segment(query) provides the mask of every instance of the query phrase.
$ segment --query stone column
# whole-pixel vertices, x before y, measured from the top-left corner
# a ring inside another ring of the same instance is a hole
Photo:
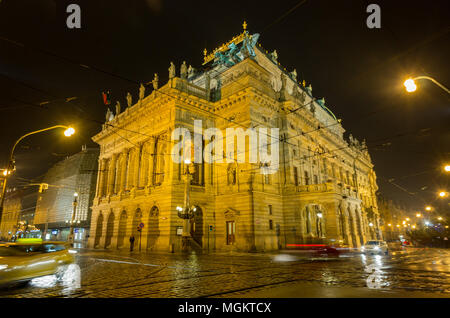
[[[113,249],[117,249],[118,234],[119,230],[120,218],[121,211],[120,209],[116,210],[118,211],[115,215],[114,221],[113,234],[111,239],[110,248]]]
[[[127,190],[127,172],[128,174],[127,167],[129,158],[128,155],[128,149],[124,149],[122,153],[123,159],[122,163],[122,167],[120,181],[120,188],[122,191]]]
[[[109,166],[108,181],[107,190],[107,194],[110,195],[114,194],[114,187],[115,171],[115,167],[117,158],[117,154],[113,154],[112,158],[111,158]]]
[[[105,248],[106,234],[108,222],[108,218],[109,214],[105,213],[104,212],[103,217],[102,231],[102,235],[100,238],[98,246],[100,249],[104,249]]]
[[[146,186],[148,186],[152,185],[152,181],[154,168],[153,169],[154,164],[153,164],[155,156],[154,153],[154,144],[155,144],[154,140],[152,140],[148,141],[149,144],[147,148],[147,151],[149,151],[148,162],[148,173],[146,182]]]
[[[105,177],[107,165],[106,163],[106,159],[103,158],[99,160],[99,165],[98,182],[97,187],[98,185],[97,196],[100,197],[101,197],[105,195],[104,191],[104,187]]]

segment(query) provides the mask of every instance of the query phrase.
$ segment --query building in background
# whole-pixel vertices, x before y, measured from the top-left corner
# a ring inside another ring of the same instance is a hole
[[[49,169],[42,182],[45,186],[37,199],[34,223],[43,233],[43,238],[49,240],[66,240],[70,230],[74,208],[73,200],[77,199],[73,225],[74,229],[74,239],[75,243],[83,244],[89,235],[89,231],[91,212],[90,208],[95,194],[95,184],[97,176],[97,167],[99,151],[97,148],[89,148],[83,146],[82,151],[59,162]],[[77,192],[77,197],[73,196]]]
[[[255,127],[278,128],[281,141],[265,141],[279,145],[279,167],[271,173],[262,173],[259,163],[237,162],[236,153],[244,151],[248,159],[249,142],[244,142],[246,148],[236,150],[230,162],[195,163],[190,188],[190,201],[196,212],[190,223],[191,245],[206,249],[251,251],[267,251],[282,248],[289,244],[322,241],[358,247],[369,239],[382,239],[375,193],[377,189],[376,176],[366,144],[350,136],[344,138],[345,131],[340,122],[325,104],[325,100],[313,98],[312,87],[298,82],[296,70],[288,71],[280,65],[276,51],[270,53],[257,44],[258,34],[249,34],[244,25],[244,32],[210,53],[204,52],[204,63],[195,70],[183,63],[178,77],[173,63],[169,68],[169,82],[160,86],[155,75],[152,94],[145,96],[145,87],[140,86],[138,102],[132,103],[131,94],[127,96],[128,108],[121,112],[119,103],[114,113],[108,109],[102,130],[92,138],[101,148],[96,196],[94,200],[89,247],[108,248],[123,248],[128,246],[128,238],[132,235],[144,250],[181,250],[182,240],[180,235],[183,224],[177,210],[184,205],[187,164],[173,162],[171,134],[178,127],[187,128],[194,137],[194,120],[201,120],[203,131],[208,128],[219,128],[224,134],[227,128],[244,129]],[[224,142],[221,137],[224,153],[235,139]],[[201,151],[212,141],[205,137]],[[139,223],[144,225],[141,232],[137,231]]]
[[[0,241],[5,241],[10,240],[15,237],[17,229],[20,213],[22,206],[21,197],[21,193],[20,189],[16,188],[8,188],[5,195],[4,208],[0,225]]]
[[[398,204],[381,196],[378,196],[378,205],[381,219],[380,226],[384,237],[386,241],[398,241],[404,239],[408,230],[411,230],[411,226],[416,226],[417,220],[417,216],[412,212]]]

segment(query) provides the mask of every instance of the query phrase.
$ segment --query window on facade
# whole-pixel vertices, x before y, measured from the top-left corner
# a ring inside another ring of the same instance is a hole
[[[268,205],[269,213],[269,215],[272,215],[273,211],[272,213],[272,205]]]
[[[312,180],[314,180],[314,184],[318,184],[319,183],[318,180],[318,176],[316,175],[314,175],[314,179]]]
[[[305,179],[305,185],[309,185],[310,183],[309,175],[307,171],[304,171]]]
[[[271,175],[269,174],[265,174],[264,177],[264,183],[267,184],[271,184]]]
[[[269,220],[269,230],[273,230],[273,220]]]
[[[298,186],[298,168],[296,167],[292,168],[294,169],[294,182],[295,186]]]

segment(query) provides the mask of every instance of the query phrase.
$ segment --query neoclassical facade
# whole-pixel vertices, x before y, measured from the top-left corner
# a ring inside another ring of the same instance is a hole
[[[257,42],[259,35],[245,31],[209,54],[204,50],[204,64],[196,70],[183,64],[177,77],[173,63],[169,70],[169,82],[159,87],[156,76],[153,82],[153,91],[146,96],[142,85],[136,104],[128,97],[128,107],[120,113],[120,105],[115,113],[108,111],[106,122],[93,140],[100,145],[99,172],[92,214],[89,246],[97,248],[128,248],[131,234],[136,238],[135,248],[143,250],[180,251],[182,221],[176,209],[184,204],[187,163],[175,163],[172,152],[177,141],[171,138],[173,131],[181,126],[192,132],[192,138],[199,138],[202,151],[218,136],[211,137],[194,132],[194,120],[201,120],[203,130],[214,127],[224,132],[228,128],[241,129],[248,132],[250,128],[278,128],[279,166],[262,169],[260,162],[240,161],[236,159],[240,150],[231,140],[223,140],[224,157],[228,159],[228,144],[236,148],[232,159],[193,163],[195,169],[190,186],[190,204],[196,208],[190,227],[192,244],[198,248],[214,250],[266,251],[284,248],[289,244],[323,241],[358,247],[369,239],[381,239],[378,210],[375,193],[377,189],[376,177],[366,145],[350,136],[347,141],[344,137],[345,131],[340,122],[325,104],[325,100],[312,97],[312,87],[298,82],[296,71],[289,72],[278,64],[276,51],[269,53]],[[245,141],[245,153],[247,160],[251,145],[249,136]],[[267,145],[257,144],[274,150],[270,137]],[[143,227],[141,233],[136,229],[142,223]]]

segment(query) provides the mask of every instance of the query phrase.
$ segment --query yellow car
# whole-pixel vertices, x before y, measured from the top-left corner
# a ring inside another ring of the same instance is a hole
[[[75,250],[69,249],[65,242],[59,242],[43,241],[40,239],[20,239],[14,243],[10,243],[0,246],[0,286],[16,283],[26,282],[38,277],[55,274],[62,266],[73,263]]]

